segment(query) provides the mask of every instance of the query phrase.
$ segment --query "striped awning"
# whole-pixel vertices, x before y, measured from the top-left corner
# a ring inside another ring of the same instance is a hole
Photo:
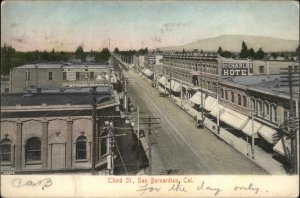
[[[165,86],[168,82],[167,78],[165,76],[161,76],[163,77],[160,77],[158,81],[161,85]]]
[[[176,82],[175,80],[171,80],[166,86],[167,89],[170,89],[171,86],[171,89],[173,92],[180,92],[182,88],[181,83]],[[171,85],[170,84],[171,82]]]
[[[231,126],[236,129],[242,129],[246,124],[248,120],[248,116],[246,116],[234,110],[224,107],[223,108],[220,112],[220,120]]]
[[[201,92],[196,92],[190,99],[191,102],[198,105],[201,105]],[[204,105],[205,96],[204,92],[203,94],[202,92],[203,99],[203,103]]]
[[[208,111],[212,111],[214,107],[215,107],[217,102],[216,98],[214,98],[210,96],[208,96],[205,100],[204,104],[204,108]]]
[[[242,132],[248,135],[248,136],[252,136],[253,133],[254,135],[255,136],[253,137],[258,138],[257,133],[258,129],[263,126],[262,125],[262,124],[256,121],[251,122],[253,121],[250,118],[248,122],[246,125],[242,130]]]
[[[278,134],[277,130],[274,129],[265,125],[262,126],[262,127],[258,129],[258,134],[260,134],[264,140],[265,139],[268,143],[272,144],[276,144],[279,138],[278,139]]]
[[[276,144],[273,148],[274,151],[285,157],[286,157],[290,158],[291,154],[291,139],[290,139],[285,136],[286,137],[281,138]]]

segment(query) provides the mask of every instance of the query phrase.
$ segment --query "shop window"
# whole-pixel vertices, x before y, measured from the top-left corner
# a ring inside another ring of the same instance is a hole
[[[87,146],[86,141],[87,143],[87,138],[84,136],[79,136],[76,141],[76,160],[80,160],[87,159],[86,146]]]
[[[11,160],[11,141],[7,138],[6,138],[2,140],[0,144],[0,156],[1,158],[0,157],[1,162],[10,162]]]
[[[25,150],[26,156],[26,162],[29,161],[40,161],[41,159],[41,143],[40,139],[36,137],[32,137],[26,141],[26,146]]]

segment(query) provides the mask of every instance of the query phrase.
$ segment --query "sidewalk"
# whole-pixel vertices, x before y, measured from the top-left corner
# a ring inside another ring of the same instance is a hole
[[[285,175],[286,173],[285,169],[284,169],[282,164],[272,158],[272,155],[267,153],[259,147],[255,145],[254,151],[255,159],[252,159],[251,154],[251,145],[246,142],[241,138],[239,138],[235,136],[226,130],[227,129],[220,128],[220,134],[217,134],[216,130],[217,128],[216,123],[208,119],[205,119],[204,122],[205,127],[234,148],[238,151],[246,156],[248,152],[249,154],[249,159],[260,166],[265,170],[271,174],[274,175]],[[194,118],[197,116],[199,117],[201,116],[201,112],[199,112],[193,108],[191,104],[186,100],[182,101],[183,106],[181,108],[191,116]],[[174,96],[173,95],[171,101],[172,99],[180,108],[181,104],[180,98]]]

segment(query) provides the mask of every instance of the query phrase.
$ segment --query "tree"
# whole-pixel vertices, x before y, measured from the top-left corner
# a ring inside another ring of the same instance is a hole
[[[255,58],[255,52],[253,48],[250,48],[248,52],[248,54],[247,58]]]
[[[231,58],[232,57],[232,53],[229,51],[225,51],[221,53],[223,54],[220,56],[227,58]]]
[[[219,47],[218,52],[219,55],[222,55],[223,51],[222,47]]]
[[[84,48],[80,45],[79,45],[76,50],[75,53],[75,57],[80,59],[83,60],[85,59],[85,55],[83,49]]]
[[[256,52],[255,57],[257,59],[262,60],[265,56],[265,52],[261,49],[263,48],[258,48],[260,49]]]
[[[248,56],[248,51],[247,46],[243,40],[242,45],[242,47],[240,55],[241,58],[247,58]]]
[[[272,52],[271,55],[275,60],[278,56],[278,54],[274,52]]]
[[[117,47],[114,49],[114,53],[119,53],[119,49]]]

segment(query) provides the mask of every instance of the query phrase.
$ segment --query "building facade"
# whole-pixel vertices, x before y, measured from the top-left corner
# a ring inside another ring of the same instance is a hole
[[[113,71],[110,72],[108,66],[104,65],[88,64],[74,64],[70,63],[54,64],[41,63],[37,64],[31,64],[18,67],[12,69],[10,73],[10,92],[22,92],[28,89],[34,89],[38,88],[45,89],[58,89],[64,87],[79,87],[94,86],[108,84],[109,78],[109,72],[111,75],[111,83],[116,83],[116,77]]]
[[[16,173],[29,172],[59,172],[86,171],[91,170],[93,161],[94,161],[98,170],[104,168],[107,163],[108,145],[107,143],[108,139],[100,139],[101,136],[107,136],[107,131],[103,130],[104,122],[113,120],[111,115],[119,115],[119,100],[116,92],[112,92],[109,87],[98,87],[94,95],[90,93],[89,89],[72,89],[58,90],[24,93],[13,93],[3,94],[1,100],[1,138],[0,143],[1,171],[12,171]],[[92,101],[96,101],[95,107],[96,117],[93,118]],[[95,158],[93,159],[93,149],[95,149]],[[121,118],[114,118],[115,121]],[[94,140],[93,134],[97,139]],[[110,118],[106,118],[109,114]]]

